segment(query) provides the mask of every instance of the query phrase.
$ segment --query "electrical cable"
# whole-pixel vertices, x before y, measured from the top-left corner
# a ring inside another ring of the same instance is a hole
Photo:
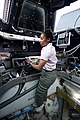
[[[76,49],[80,47],[80,44],[70,50],[69,50],[64,53],[68,53],[71,52]]]
[[[73,53],[68,54],[68,56],[73,55],[71,54],[75,53],[78,49],[80,47],[76,48],[77,49],[72,52]]]

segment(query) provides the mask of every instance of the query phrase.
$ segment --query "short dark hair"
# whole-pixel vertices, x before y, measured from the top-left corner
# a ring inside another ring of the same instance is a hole
[[[51,31],[49,30],[45,30],[47,31],[42,32],[48,40],[48,38],[50,38],[50,42],[52,42],[53,38],[53,35]]]

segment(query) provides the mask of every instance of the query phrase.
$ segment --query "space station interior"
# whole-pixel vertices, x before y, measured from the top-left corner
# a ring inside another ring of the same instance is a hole
[[[68,6],[72,3],[76,1],[77,0],[20,0],[3,0],[4,2],[2,12],[3,16],[0,19],[0,119],[11,120],[16,120],[19,118],[22,120],[33,120],[33,105],[35,102],[35,93],[40,75],[40,72],[33,69],[30,65],[30,64],[25,63],[28,58],[32,63],[37,64],[39,61],[40,54],[41,48],[39,43],[39,39],[41,32],[50,29],[53,31],[53,35],[54,39],[53,38],[52,44],[56,47],[58,61],[56,71],[57,77],[54,84],[49,88],[48,93],[48,100],[45,106],[47,116],[46,120],[80,120],[80,9],[78,9],[63,15],[60,19],[57,26],[55,30],[54,29],[55,23],[56,11],[66,6]],[[66,105],[67,107],[67,111],[68,111],[67,115],[68,119],[65,119],[65,115],[64,111]],[[46,119],[41,119],[44,120]]]

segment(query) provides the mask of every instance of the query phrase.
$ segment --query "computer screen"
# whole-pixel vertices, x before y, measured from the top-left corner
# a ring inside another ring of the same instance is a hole
[[[63,32],[65,33],[60,33],[58,36],[57,41],[57,45],[58,47],[62,47],[63,48],[68,46],[69,44],[70,46],[70,40],[71,32]]]

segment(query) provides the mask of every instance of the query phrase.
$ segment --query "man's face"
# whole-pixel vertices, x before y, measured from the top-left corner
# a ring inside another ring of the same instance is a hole
[[[43,32],[40,37],[40,45],[43,47],[47,45],[49,41],[45,36]]]

